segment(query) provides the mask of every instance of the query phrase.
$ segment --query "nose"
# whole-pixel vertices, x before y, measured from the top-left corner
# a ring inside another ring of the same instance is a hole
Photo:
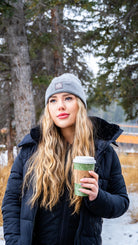
[[[65,104],[63,100],[61,98],[59,101],[58,99],[57,107],[58,105],[58,110],[64,110],[65,108]]]

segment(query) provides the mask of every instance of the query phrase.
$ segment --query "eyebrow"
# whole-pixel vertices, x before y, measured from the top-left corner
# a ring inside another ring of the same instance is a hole
[[[74,95],[70,93],[66,93],[62,95],[64,96],[63,97],[70,95]],[[53,95],[49,98],[56,98],[57,96],[58,95]]]

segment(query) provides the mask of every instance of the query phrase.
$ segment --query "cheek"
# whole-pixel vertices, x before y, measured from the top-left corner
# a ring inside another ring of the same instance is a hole
[[[52,119],[52,121],[55,117],[55,113],[53,109],[53,107],[52,109],[49,105],[49,112],[50,116]]]
[[[73,107],[74,115],[77,116],[78,110],[79,109],[78,105],[74,104],[76,105]]]
[[[72,116],[72,118],[75,122],[76,120],[78,111],[78,107],[73,108],[74,110]]]

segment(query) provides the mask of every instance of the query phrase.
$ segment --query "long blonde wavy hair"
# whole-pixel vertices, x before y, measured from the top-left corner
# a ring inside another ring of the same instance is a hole
[[[32,207],[35,203],[41,196],[40,203],[41,207],[49,208],[51,210],[56,204],[64,191],[64,186],[66,185],[69,192],[70,204],[74,206],[74,212],[79,212],[82,200],[82,197],[75,196],[74,191],[74,187],[73,164],[72,164],[74,156],[81,155],[94,156],[94,152],[93,129],[92,124],[87,115],[87,112],[84,105],[81,100],[77,98],[79,108],[76,119],[74,140],[72,145],[68,145],[61,134],[59,129],[53,122],[49,114],[48,105],[46,107],[43,115],[40,121],[40,125],[42,132],[42,138],[38,146],[37,150],[32,156],[29,160],[29,163],[27,173],[26,173],[23,185],[23,190],[27,186],[31,185],[33,189],[33,195],[31,196],[30,203]]]

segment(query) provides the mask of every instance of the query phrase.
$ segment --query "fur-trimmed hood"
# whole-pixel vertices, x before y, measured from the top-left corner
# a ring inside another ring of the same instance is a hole
[[[94,139],[97,139],[106,141],[110,141],[112,143],[116,144],[115,141],[120,135],[121,133],[122,135],[123,130],[121,129],[120,128],[117,124],[110,123],[105,120],[98,117],[90,117],[91,122],[92,121],[94,133]]]

